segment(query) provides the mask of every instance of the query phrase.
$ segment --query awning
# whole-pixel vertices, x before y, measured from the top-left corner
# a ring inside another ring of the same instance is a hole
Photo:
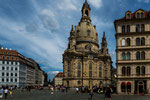
[[[121,85],[125,85],[126,83],[127,82],[122,82]]]
[[[127,85],[131,85],[131,82],[127,82]]]

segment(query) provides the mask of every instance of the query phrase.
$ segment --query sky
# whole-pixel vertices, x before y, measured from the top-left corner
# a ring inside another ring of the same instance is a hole
[[[81,9],[83,4],[85,0],[0,0],[0,44],[5,48],[11,48],[18,51],[20,53],[29,58],[32,58],[39,63],[41,67],[44,71],[48,73],[49,77],[51,78],[57,73],[63,71],[62,55],[67,47],[68,43],[68,38],[70,34],[71,26],[73,25],[77,25],[81,18]],[[105,31],[108,44],[109,52],[112,58],[113,66],[116,67],[115,63],[116,61],[116,56],[115,52],[116,44],[115,35],[114,20],[124,17],[127,10],[131,11],[132,13],[139,9],[144,9],[142,10],[150,11],[150,0],[87,0],[91,8],[91,13],[92,25],[96,25],[99,38],[99,45],[101,42],[102,35],[104,31]]]

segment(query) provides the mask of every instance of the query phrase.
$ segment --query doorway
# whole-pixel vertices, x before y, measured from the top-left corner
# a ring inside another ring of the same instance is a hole
[[[144,82],[143,83],[142,81],[138,82],[137,86],[138,84],[137,92],[139,93],[143,93],[145,88],[144,86]]]

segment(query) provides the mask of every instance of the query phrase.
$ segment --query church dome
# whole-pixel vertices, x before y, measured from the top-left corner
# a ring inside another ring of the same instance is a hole
[[[83,5],[81,12],[82,12],[82,16],[80,21],[78,25],[79,26],[75,26],[74,34],[76,38],[76,44],[77,50],[84,50],[88,48],[89,46],[91,49],[91,51],[98,51],[99,49],[98,39],[98,35],[96,30],[96,26],[93,26],[91,22],[90,14],[90,10],[91,10],[89,5],[86,0],[85,3]]]
[[[81,21],[83,22],[79,22],[79,25],[75,27],[76,41],[79,42],[86,42],[93,43],[97,45],[98,45],[98,35],[96,30],[96,26],[94,26],[90,23],[92,22],[85,21]]]

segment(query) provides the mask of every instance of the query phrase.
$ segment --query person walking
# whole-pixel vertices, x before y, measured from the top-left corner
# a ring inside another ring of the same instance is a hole
[[[11,88],[9,92],[11,99],[13,96],[13,90]]]
[[[110,87],[107,87],[105,93],[105,100],[111,100],[111,91]]]
[[[5,96],[5,100],[6,98],[7,100],[8,90],[6,87],[4,91]]]
[[[90,90],[90,96],[92,100],[93,97],[93,89]]]
[[[76,88],[76,93],[80,92],[79,91],[79,88],[77,86]]]
[[[51,93],[52,94],[54,94],[54,87],[52,86],[50,87]]]
[[[3,96],[3,92],[4,92],[2,87],[1,89],[0,87],[0,97],[2,100]]]

